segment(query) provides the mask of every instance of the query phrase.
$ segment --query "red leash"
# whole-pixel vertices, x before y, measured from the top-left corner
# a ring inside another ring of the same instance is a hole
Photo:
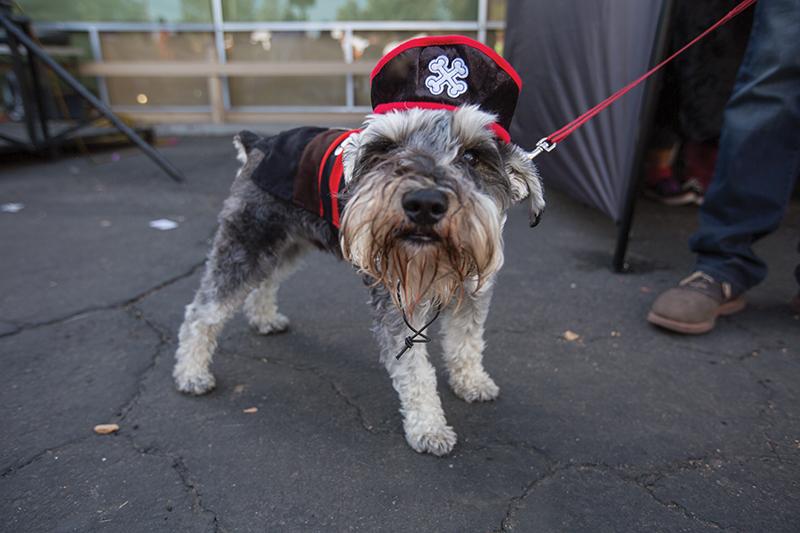
[[[557,144],[564,140],[580,127],[638,85],[650,77],[691,47],[712,32],[729,21],[754,4],[758,0],[744,0],[718,21],[685,45],[637,79],[620,89],[610,96],[575,119],[548,136],[543,138],[536,143],[536,148],[529,153],[532,160],[543,152],[551,152]]]

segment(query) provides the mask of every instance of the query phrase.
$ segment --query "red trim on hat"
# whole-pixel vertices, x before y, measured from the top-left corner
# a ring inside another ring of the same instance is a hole
[[[450,111],[456,110],[459,106],[441,103],[422,101],[406,101],[404,102],[395,102],[380,104],[374,108],[374,113],[378,114],[382,114],[394,111],[402,111],[415,108],[424,109],[442,109]],[[509,144],[511,139],[508,131],[498,123],[494,122],[488,126],[499,139]]]
[[[509,63],[492,49],[484,44],[464,36],[456,35],[448,35],[444,36],[432,36],[415,38],[402,43],[390,51],[380,59],[372,71],[370,77],[370,82],[374,78],[387,62],[401,53],[411,48],[452,44],[455,45],[464,45],[476,48],[494,60],[496,64],[512,78],[521,91],[523,83],[519,75]]]

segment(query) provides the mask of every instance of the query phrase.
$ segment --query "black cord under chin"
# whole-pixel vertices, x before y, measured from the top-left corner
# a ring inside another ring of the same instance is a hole
[[[410,323],[405,312],[401,297],[400,286],[398,283],[397,294],[403,319],[406,325],[415,335],[406,336],[404,340],[404,346],[401,350],[395,357],[396,360],[399,360],[405,352],[412,348],[415,343],[429,343],[432,339],[423,333],[439,316],[441,310],[438,306],[436,312],[432,319],[418,330],[413,327]]]

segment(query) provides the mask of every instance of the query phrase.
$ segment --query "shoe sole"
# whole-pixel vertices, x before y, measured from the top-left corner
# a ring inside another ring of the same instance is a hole
[[[740,297],[725,303],[718,307],[714,316],[708,321],[697,323],[682,322],[667,318],[657,314],[651,311],[648,315],[647,319],[650,323],[669,330],[680,333],[693,335],[697,335],[709,332],[715,327],[716,318],[720,316],[728,316],[742,311],[746,306],[746,301]]]
[[[686,192],[676,196],[668,197],[658,195],[649,191],[645,191],[645,197],[666,206],[675,207],[696,204],[697,200],[697,195],[693,192]]]

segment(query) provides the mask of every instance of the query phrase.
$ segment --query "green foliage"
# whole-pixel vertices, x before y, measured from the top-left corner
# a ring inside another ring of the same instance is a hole
[[[245,21],[298,21],[309,20],[308,11],[315,6],[317,0],[227,0],[223,5],[223,15],[226,20]]]
[[[337,19],[342,20],[477,20],[478,0],[223,0],[223,15],[227,21],[292,21]],[[17,0],[25,12],[35,20],[49,21],[170,22],[211,22],[210,0]]]
[[[338,10],[337,19],[342,20],[477,20],[477,0],[406,0],[402,1],[392,0],[367,0],[366,2],[357,0],[347,0],[345,4]]]
[[[210,0],[16,0],[24,12],[35,20],[42,21],[98,21],[133,22],[155,22],[160,19],[172,22],[209,22],[211,18]]]

